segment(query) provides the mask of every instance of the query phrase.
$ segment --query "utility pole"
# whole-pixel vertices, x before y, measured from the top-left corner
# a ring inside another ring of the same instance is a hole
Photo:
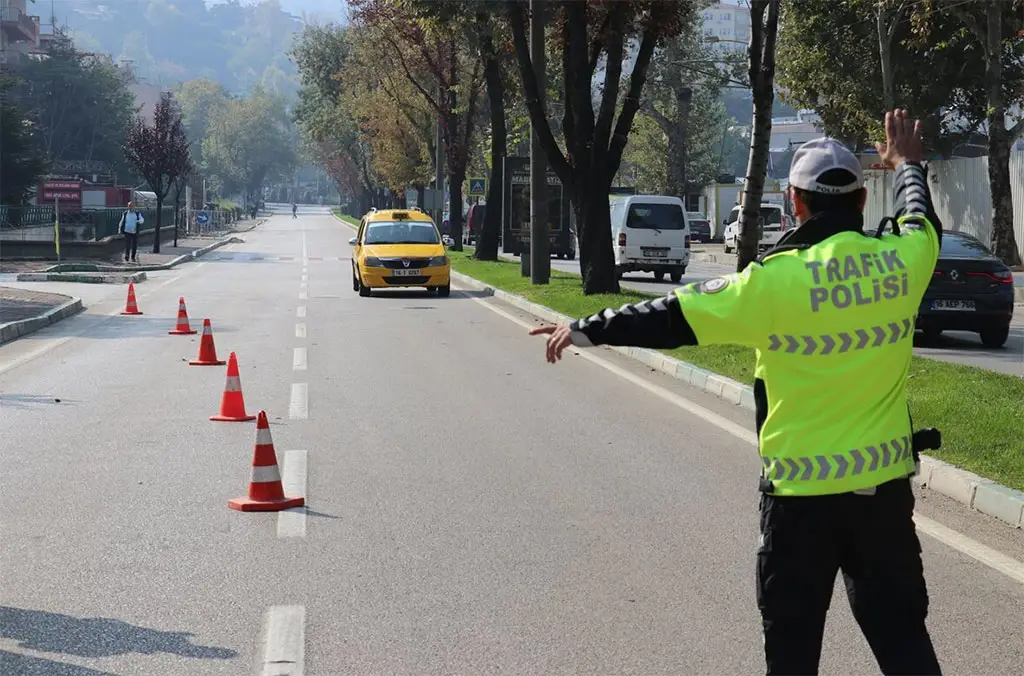
[[[548,163],[536,129],[531,125],[530,174],[530,213],[531,217],[530,232],[529,271],[532,284],[548,284],[550,277],[550,249],[547,207],[547,175]],[[547,0],[530,0],[530,44],[531,60],[538,82],[538,89],[541,109],[545,109],[546,71],[546,61],[544,37],[544,16]]]

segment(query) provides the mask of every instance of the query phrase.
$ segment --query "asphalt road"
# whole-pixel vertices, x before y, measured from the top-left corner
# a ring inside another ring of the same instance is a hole
[[[1010,338],[1003,347],[994,349],[983,346],[977,334],[968,332],[952,331],[944,332],[936,341],[926,341],[920,331],[915,336],[915,346],[918,355],[955,363],[966,364],[1013,375],[1024,377],[1024,307],[1018,305],[1011,326]],[[676,286],[667,277],[661,282],[656,281],[651,273],[631,273],[623,276],[621,286],[653,294],[666,294]],[[694,261],[689,266],[680,284],[703,281],[708,278],[733,272],[735,267]],[[579,260],[570,261],[552,258],[552,268],[580,275]],[[721,246],[709,245],[713,249],[720,252]],[[1015,280],[1024,280],[1024,275],[1016,275]],[[509,259],[516,258],[508,254]]]
[[[603,350],[547,366],[539,339],[526,337],[522,314],[469,291],[444,299],[407,291],[360,299],[350,288],[347,227],[305,208],[299,219],[280,216],[199,262],[157,274],[137,287],[142,316],[122,317],[124,287],[93,288],[85,313],[0,348],[0,538],[0,674],[201,676],[262,674],[265,660],[278,660],[276,674],[746,674],[763,672],[759,620],[753,596],[758,466],[747,413]],[[918,503],[923,534],[943,523],[956,532],[922,539],[932,607],[930,625],[947,674],[1017,673],[1024,660],[1024,538],[1016,531],[931,495]],[[185,297],[193,326],[210,316],[220,356],[237,351],[247,410],[267,409],[286,484],[307,496],[308,510],[278,514],[244,514],[227,509],[226,500],[246,493],[255,436],[254,424],[213,423],[225,382],[224,369],[186,366],[197,350],[197,337],[170,336],[180,295]],[[870,674],[877,671],[838,586],[826,635],[822,674]],[[1011,557],[1001,572],[986,564],[987,547]]]

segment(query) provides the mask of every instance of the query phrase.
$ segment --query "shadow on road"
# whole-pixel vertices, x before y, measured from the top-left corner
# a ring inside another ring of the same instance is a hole
[[[7,676],[116,676],[116,674],[68,664],[46,659],[20,655],[0,650],[0,674]]]
[[[35,651],[89,657],[108,657],[134,653],[148,655],[163,653],[198,659],[229,659],[237,656],[237,652],[229,649],[194,645],[190,640],[191,632],[166,632],[135,626],[119,620],[103,618],[79,618],[56,613],[0,606],[0,637],[18,641],[19,647]],[[3,674],[13,673],[2,669]],[[96,672],[80,672],[84,675]],[[64,673],[47,671],[42,673]]]

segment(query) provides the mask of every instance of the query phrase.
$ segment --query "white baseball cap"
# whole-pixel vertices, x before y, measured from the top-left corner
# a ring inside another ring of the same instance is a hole
[[[861,164],[854,154],[843,144],[831,138],[818,138],[802,144],[794,154],[789,173],[789,183],[793,186],[811,192],[834,195],[851,193],[863,187],[864,182]],[[820,183],[819,179],[824,173],[838,169],[851,173],[851,182],[845,185],[833,185]]]

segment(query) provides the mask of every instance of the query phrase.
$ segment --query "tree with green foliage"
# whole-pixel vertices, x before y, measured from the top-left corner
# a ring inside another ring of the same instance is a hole
[[[664,194],[677,196],[681,199],[715,181],[721,171],[720,147],[727,120],[720,96],[722,87],[732,81],[730,71],[739,64],[731,59],[722,59],[704,42],[703,27],[698,14],[688,18],[679,35],[667,40],[652,62],[643,102],[623,160],[636,168],[637,176],[644,174],[646,185]]]
[[[201,78],[182,83],[175,91],[175,98],[180,108],[188,137],[190,141],[190,150],[192,158],[197,165],[202,166],[202,144],[207,135],[211,118],[216,110],[226,104],[229,98],[227,90],[219,83],[209,79]]]
[[[22,84],[12,94],[23,110],[33,117],[39,149],[51,163],[66,161],[87,162],[106,167],[112,172],[124,164],[120,150],[136,110],[133,95],[129,90],[130,74],[116,66],[106,57],[81,53],[66,34],[59,30],[46,56],[39,59],[26,59],[18,65],[15,71]]]
[[[425,101],[439,116],[444,143],[449,195],[449,233],[454,240],[453,250],[462,250],[463,186],[466,179],[476,114],[483,82],[483,60],[480,53],[465,42],[459,26],[418,20],[408,5],[390,0],[349,0],[357,21],[371,31],[379,43],[385,47],[380,52],[381,60],[393,59],[399,71],[409,80]]]
[[[329,24],[324,26],[308,25],[291,52],[299,70],[300,88],[293,114],[309,156],[314,157],[323,164],[341,189],[348,189],[349,200],[361,214],[369,209],[374,199],[376,182],[373,172],[369,145],[363,138],[353,110],[354,88],[351,83],[342,84],[353,55],[353,28]]]
[[[1011,126],[1006,125],[1010,108],[1024,106],[1024,0],[981,0],[953,3],[947,1],[941,6],[959,19],[967,29],[984,61],[984,77],[985,125],[988,137],[988,173],[993,210],[991,242],[995,255],[1009,266],[1018,266],[1022,262],[1015,238],[1013,223],[1013,206],[1010,171],[1010,152],[1015,141],[1024,135],[1024,115],[1020,115]]]
[[[17,79],[0,71],[0,157],[0,204],[17,207],[26,203],[34,188],[47,170],[47,163],[35,138],[36,128],[30,116],[12,100],[12,92],[20,84]],[[16,226],[20,212],[16,211],[7,216]]]
[[[993,209],[993,247],[1006,262],[1018,261],[1012,226],[1012,202],[1009,184],[1009,150],[1024,131],[1024,122],[1010,120],[1007,111],[1024,103],[1024,7],[1022,0],[926,0],[919,2],[848,0],[840,4],[829,0],[790,0],[785,6],[779,44],[780,84],[787,100],[799,106],[818,110],[828,134],[841,139],[856,151],[882,136],[881,118],[890,100],[922,118],[926,148],[934,155],[947,158],[970,136],[985,128],[995,130],[989,136],[989,167]]]
[[[247,201],[259,197],[265,184],[286,176],[293,170],[298,158],[298,139],[293,129],[283,98],[256,87],[249,97],[228,100],[226,105],[215,108],[209,122],[208,133],[202,144],[204,170],[221,190],[231,193],[240,191]]]
[[[527,5],[519,0],[508,0],[505,4],[511,25],[521,82],[534,131],[538,134],[548,160],[570,197],[577,223],[584,294],[619,292],[618,274],[615,270],[609,207],[609,190],[618,171],[640,103],[654,52],[664,41],[679,34],[687,18],[695,11],[695,3],[660,0],[606,3],[591,0],[553,5],[553,28],[559,47],[564,92],[562,123],[565,151],[557,143],[539,94],[538,77],[530,56],[526,26]],[[627,43],[638,45],[632,71],[624,83],[623,70]],[[594,84],[598,66],[603,65],[604,74],[600,100],[595,115]]]
[[[193,164],[190,157],[188,140],[185,134],[181,113],[170,92],[164,92],[155,106],[152,125],[148,125],[141,117],[136,117],[130,128],[123,150],[127,161],[147,183],[156,196],[157,207],[153,247],[153,253],[160,253],[163,203],[173,185],[191,172]]]

